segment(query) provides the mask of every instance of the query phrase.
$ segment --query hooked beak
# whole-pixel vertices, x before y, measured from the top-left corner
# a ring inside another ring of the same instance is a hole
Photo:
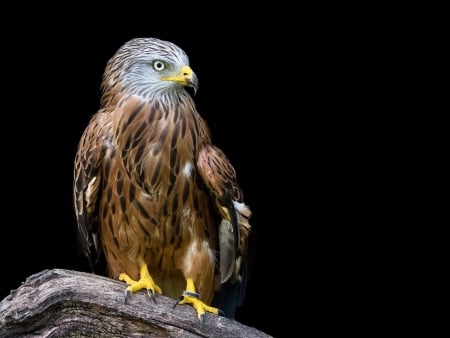
[[[183,86],[185,86],[190,87],[194,89],[194,95],[197,91],[198,87],[198,79],[196,75],[193,71],[189,66],[183,66],[179,75],[163,77],[161,80],[175,82]]]

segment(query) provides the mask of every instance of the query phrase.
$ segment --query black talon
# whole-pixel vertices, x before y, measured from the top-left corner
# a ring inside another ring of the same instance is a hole
[[[204,323],[204,320],[205,314],[201,314],[199,319],[202,324]]]
[[[223,310],[219,309],[218,310],[219,315],[224,316],[225,316],[225,312]]]
[[[156,303],[157,305],[156,300],[154,296],[154,293],[152,289],[147,289],[147,293],[150,298],[153,299],[153,300],[156,306]]]
[[[126,289],[125,292],[125,304],[127,304],[127,302],[131,294],[131,291]]]
[[[181,297],[177,298],[176,302],[173,306],[174,309],[177,305],[178,305],[181,300],[183,300],[184,296],[179,296]]]

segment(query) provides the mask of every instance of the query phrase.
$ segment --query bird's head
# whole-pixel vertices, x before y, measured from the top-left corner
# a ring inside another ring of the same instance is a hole
[[[109,61],[105,73],[102,85],[104,93],[115,88],[123,92],[141,96],[148,99],[162,98],[169,96],[177,96],[184,92],[184,87],[192,87],[195,93],[198,88],[198,80],[196,75],[190,67],[187,54],[180,48],[171,42],[161,40],[154,38],[136,38],[125,43],[115,54]]]

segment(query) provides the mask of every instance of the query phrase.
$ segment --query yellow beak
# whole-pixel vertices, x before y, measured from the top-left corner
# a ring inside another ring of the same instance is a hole
[[[183,66],[181,69],[180,75],[163,77],[162,76],[161,80],[175,82],[183,86],[193,87],[195,94],[198,88],[198,79],[196,75],[193,71],[189,66]]]

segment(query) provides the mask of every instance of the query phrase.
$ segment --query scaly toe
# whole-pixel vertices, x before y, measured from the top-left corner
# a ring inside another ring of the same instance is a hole
[[[121,273],[119,276],[119,280],[124,281],[128,284],[128,286],[125,291],[125,302],[126,304],[132,294],[142,289],[146,289],[148,296],[153,299],[154,303],[156,304],[155,294],[157,293],[162,294],[162,290],[153,280],[148,273],[143,276],[138,280],[136,281],[132,279],[125,273]]]
[[[199,298],[199,294],[194,292],[184,291],[183,290],[183,295],[179,297],[173,307],[174,308],[179,304],[190,304],[194,307],[197,312],[197,315],[199,319],[202,324],[204,322],[205,312],[210,312],[217,315],[220,311],[216,308],[209,306],[202,302]]]

